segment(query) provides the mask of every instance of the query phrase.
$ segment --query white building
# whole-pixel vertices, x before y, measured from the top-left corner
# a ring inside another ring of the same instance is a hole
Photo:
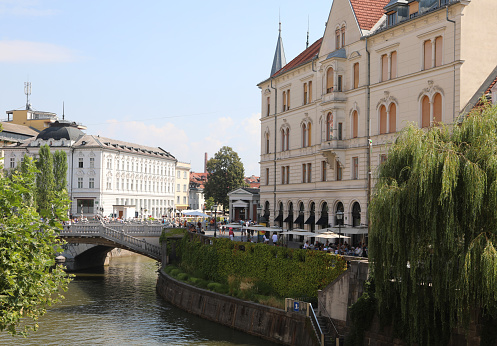
[[[41,145],[48,144],[53,151],[60,150],[67,152],[68,166],[68,192],[71,203],[70,214],[74,216],[115,215],[126,219],[149,216],[156,218],[171,215],[174,207],[176,164],[177,160],[168,152],[160,148],[150,147],[86,134],[71,124],[55,122],[52,126],[40,132],[38,136],[23,141],[16,145],[2,147],[5,154],[5,169],[15,169],[25,154],[36,158]]]
[[[189,208],[189,200],[190,178],[190,172],[191,164],[183,162],[177,162],[176,167],[176,178],[175,182],[176,186],[175,199],[175,204],[176,212],[180,212]]]

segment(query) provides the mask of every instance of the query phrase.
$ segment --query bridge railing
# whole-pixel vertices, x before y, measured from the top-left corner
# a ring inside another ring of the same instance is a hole
[[[104,226],[115,230],[122,231],[127,234],[139,236],[152,237],[156,236],[158,237],[162,234],[163,226],[159,224],[153,225],[128,224],[112,223],[105,223]],[[103,226],[101,223],[83,223],[81,224],[74,224],[69,226],[76,232],[80,232],[82,233],[97,227]]]
[[[98,236],[115,242],[125,246],[137,252],[159,260],[161,259],[161,247],[151,244],[144,240],[139,239],[130,235],[125,231],[111,228],[104,224],[83,224],[81,225],[74,225],[64,226],[60,233],[61,236],[81,237]],[[140,234],[144,237],[145,232]]]

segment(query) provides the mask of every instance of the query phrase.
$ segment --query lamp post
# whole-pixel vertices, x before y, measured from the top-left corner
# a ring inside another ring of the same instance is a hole
[[[214,210],[215,214],[214,221],[214,237],[218,236],[217,235],[216,233],[217,229],[217,211],[218,205],[213,205]]]
[[[343,211],[339,210],[336,212],[337,222],[338,220],[339,232],[339,249],[338,253],[341,254],[341,228],[343,217]]]

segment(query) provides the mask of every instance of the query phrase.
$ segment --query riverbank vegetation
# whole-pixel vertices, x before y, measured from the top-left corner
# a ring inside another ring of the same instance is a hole
[[[449,128],[439,125],[426,131],[413,126],[405,127],[388,153],[388,160],[379,167],[379,177],[370,210],[371,225],[369,236],[371,267],[374,276],[379,317],[383,323],[392,324],[398,335],[410,344],[431,345],[442,345],[447,343],[451,331],[457,326],[468,325],[470,316],[480,315],[494,325],[497,317],[497,108],[485,103],[481,108],[467,116],[462,123]]]
[[[225,238],[211,238],[209,244],[202,244],[196,235],[187,235],[177,242],[176,251],[177,257],[176,268],[170,269],[172,276],[202,288],[210,289],[219,293],[226,294],[243,299],[256,301],[260,303],[281,307],[284,299],[291,297],[296,298],[303,297],[316,298],[318,290],[324,288],[346,270],[346,261],[340,256],[317,251],[294,249],[263,244],[235,242]]]
[[[28,331],[37,328],[36,321],[45,313],[47,308],[62,298],[61,289],[66,290],[70,279],[60,266],[55,266],[55,252],[61,251],[60,246],[63,242],[57,237],[58,229],[61,228],[60,221],[67,219],[67,212],[69,204],[65,184],[58,188],[54,181],[54,172],[65,177],[67,168],[65,153],[55,155],[57,159],[55,165],[48,146],[42,146],[39,151],[40,158],[36,165],[30,157],[25,156],[20,168],[0,176],[0,327],[0,331],[6,331],[12,334],[26,335]]]

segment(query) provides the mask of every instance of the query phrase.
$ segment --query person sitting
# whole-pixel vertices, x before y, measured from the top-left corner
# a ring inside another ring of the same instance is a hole
[[[306,241],[303,247],[303,249],[308,249],[309,247],[309,243],[310,242]]]

